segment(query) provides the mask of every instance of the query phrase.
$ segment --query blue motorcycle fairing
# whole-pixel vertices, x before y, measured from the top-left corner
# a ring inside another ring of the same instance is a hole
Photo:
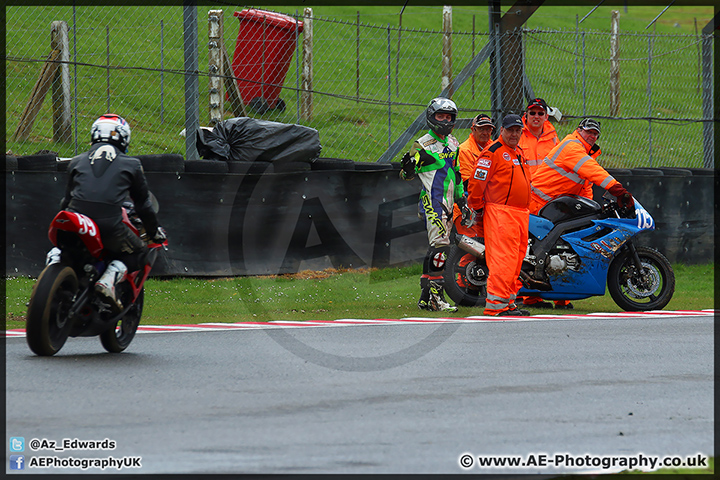
[[[611,218],[592,220],[592,225],[580,230],[561,235],[562,239],[568,243],[580,258],[579,271],[568,269],[560,275],[549,275],[549,280],[554,290],[544,291],[521,288],[517,295],[536,295],[546,299],[581,299],[605,294],[608,268],[617,251],[631,238],[641,231],[654,229],[654,221],[651,215],[636,201],[636,219]],[[530,215],[529,232],[539,239],[545,238],[554,225],[545,218]]]
[[[544,239],[547,234],[551,231],[554,226],[554,224],[548,220],[542,217],[535,215],[531,214],[529,217],[529,230],[534,236],[540,240]]]

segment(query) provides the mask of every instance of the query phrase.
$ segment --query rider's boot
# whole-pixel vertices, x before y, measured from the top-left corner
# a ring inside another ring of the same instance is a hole
[[[442,280],[431,280],[429,283],[430,298],[429,305],[429,310],[435,311],[454,312],[458,311],[458,307],[450,305],[445,299]]]
[[[59,263],[61,259],[61,250],[57,247],[53,247],[46,255],[46,266],[48,266],[54,264]]]
[[[115,260],[110,263],[101,277],[96,283],[95,286],[96,293],[101,297],[115,309],[118,311],[122,310],[122,303],[116,296],[116,285],[123,280],[127,271],[126,265],[122,262],[118,260]]]
[[[418,308],[422,310],[430,310],[429,304],[430,298],[430,292],[429,279],[426,277],[421,277],[420,280],[421,291],[421,295],[418,304]]]

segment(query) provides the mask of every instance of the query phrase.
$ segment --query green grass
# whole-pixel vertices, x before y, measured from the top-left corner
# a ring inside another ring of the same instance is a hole
[[[327,272],[304,272],[291,276],[203,279],[193,278],[149,279],[146,284],[142,324],[193,324],[198,323],[285,320],[333,320],[343,318],[400,318],[410,316],[446,316],[440,313],[419,311],[416,306],[419,290],[420,265],[410,267],[375,270],[354,270]],[[675,264],[676,291],[666,310],[707,309],[714,308],[714,265],[689,265]],[[24,277],[11,277],[6,279],[6,328],[23,328],[26,308],[35,279]],[[622,312],[607,293],[605,296],[573,301],[575,309],[558,313]],[[461,307],[455,316],[482,315],[482,308]],[[540,310],[532,310],[533,314],[546,313]]]
[[[597,32],[609,32],[611,9],[621,10],[621,117],[700,118],[702,105],[697,85],[698,51],[694,39],[694,18],[701,29],[713,15],[712,7],[671,7],[656,23],[657,34],[667,35],[655,41],[653,65],[653,108],[647,104],[648,44],[645,27],[662,9],[654,7],[630,7],[627,15],[621,7],[601,6],[580,25],[588,36],[586,71],[588,93],[584,106],[582,92],[575,79],[575,22],[591,11],[591,5],[572,7],[542,6],[529,20],[527,28],[559,31],[554,34],[529,34],[526,67],[536,93],[568,115],[607,116],[608,38]],[[109,14],[107,8],[81,7],[77,9],[78,62],[105,66],[107,25],[111,26],[110,89],[108,101],[106,69],[78,65],[78,150],[86,148],[90,123],[108,108],[125,116],[133,127],[132,154],[185,152],[185,140],[178,135],[184,126],[184,95],[182,45],[182,10],[178,7],[117,7]],[[400,6],[324,7],[315,7],[314,118],[305,124],[319,130],[323,156],[375,161],[388,146],[388,105],[387,26],[398,27]],[[18,154],[28,154],[48,147],[67,157],[76,153],[74,144],[53,144],[50,96],[45,100],[29,141],[20,143],[10,139],[42,65],[17,59],[43,59],[49,52],[49,22],[63,19],[72,26],[72,7],[23,7],[7,7],[7,147]],[[431,97],[439,93],[441,7],[407,6],[402,18],[402,27],[420,31],[403,31],[397,79],[395,75],[398,30],[390,30],[392,141],[421,111]],[[607,167],[649,166],[648,121],[637,120],[607,120],[603,122],[602,154]],[[653,166],[702,166],[701,128],[698,123],[676,124],[657,121],[652,124]],[[455,7],[453,11],[453,68],[456,75],[472,54],[472,16],[476,17],[475,53],[487,41],[487,8]],[[474,95],[469,82],[453,95],[465,117],[490,108],[487,61],[476,74]],[[296,75],[294,56],[281,95],[287,104],[286,112],[269,112],[263,119],[297,124]],[[361,23],[378,28],[362,28],[360,45],[361,97],[371,102],[355,102],[356,43],[354,21],[359,10]],[[207,125],[207,60],[204,46],[200,52],[200,124]],[[239,24],[231,12],[242,7],[225,7],[225,41],[232,56]],[[200,46],[207,37],[207,6],[198,8]],[[163,20],[164,47],[163,104],[161,111],[160,24]],[[302,6],[278,7],[266,8],[289,14],[302,13]],[[572,131],[576,120],[557,126],[561,137]],[[456,136],[464,141],[469,131],[455,131]]]

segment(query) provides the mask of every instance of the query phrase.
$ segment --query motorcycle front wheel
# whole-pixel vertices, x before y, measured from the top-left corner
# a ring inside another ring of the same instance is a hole
[[[615,303],[625,311],[640,311],[659,310],[665,307],[670,301],[674,293],[675,285],[674,273],[668,259],[654,248],[640,246],[636,248],[642,267],[642,271],[637,268],[631,252],[626,248],[613,259],[608,271],[608,289]]]
[[[42,356],[52,356],[60,350],[68,338],[73,322],[67,317],[78,289],[78,279],[72,268],[58,263],[49,266],[44,269],[33,288],[27,311],[26,334],[26,340],[31,350],[36,354]]]
[[[444,279],[444,288],[449,297],[459,306],[484,306],[487,294],[487,281],[488,269],[484,259],[479,259],[473,255],[464,251],[456,245],[452,245],[449,251],[445,266]]]
[[[131,342],[136,332],[141,318],[144,300],[144,288],[141,289],[135,302],[128,310],[125,315],[118,320],[114,327],[100,334],[100,339],[103,346],[108,352],[115,353],[119,353],[125,350]]]

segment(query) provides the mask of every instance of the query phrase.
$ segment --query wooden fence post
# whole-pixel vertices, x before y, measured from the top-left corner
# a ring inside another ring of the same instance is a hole
[[[447,5],[443,7],[443,36],[442,69],[441,90],[448,89],[448,97],[452,98],[453,93],[452,70],[452,7]]]
[[[213,127],[224,119],[224,90],[223,86],[224,68],[221,45],[223,41],[223,10],[209,10],[208,15],[208,60],[209,82],[209,125]]]
[[[51,28],[51,46],[53,50],[59,50],[59,55],[58,59],[61,63],[57,67],[53,76],[52,87],[53,119],[53,138],[55,142],[69,143],[72,142],[71,112],[71,87],[69,73],[69,62],[70,56],[68,26],[66,22],[62,21],[53,21]]]
[[[304,8],[303,45],[301,96],[301,119],[304,121],[311,121],[313,116],[313,20],[312,22],[313,12],[312,8]]]
[[[51,86],[52,81],[58,66],[56,62],[60,55],[59,50],[52,50],[41,71],[40,76],[36,82],[31,93],[29,101],[24,109],[13,137],[14,141],[26,141],[29,136],[36,118],[39,112],[45,97]]]
[[[610,67],[610,116],[617,116],[619,111],[620,99],[619,59],[619,11],[613,10],[611,14],[611,24]]]

